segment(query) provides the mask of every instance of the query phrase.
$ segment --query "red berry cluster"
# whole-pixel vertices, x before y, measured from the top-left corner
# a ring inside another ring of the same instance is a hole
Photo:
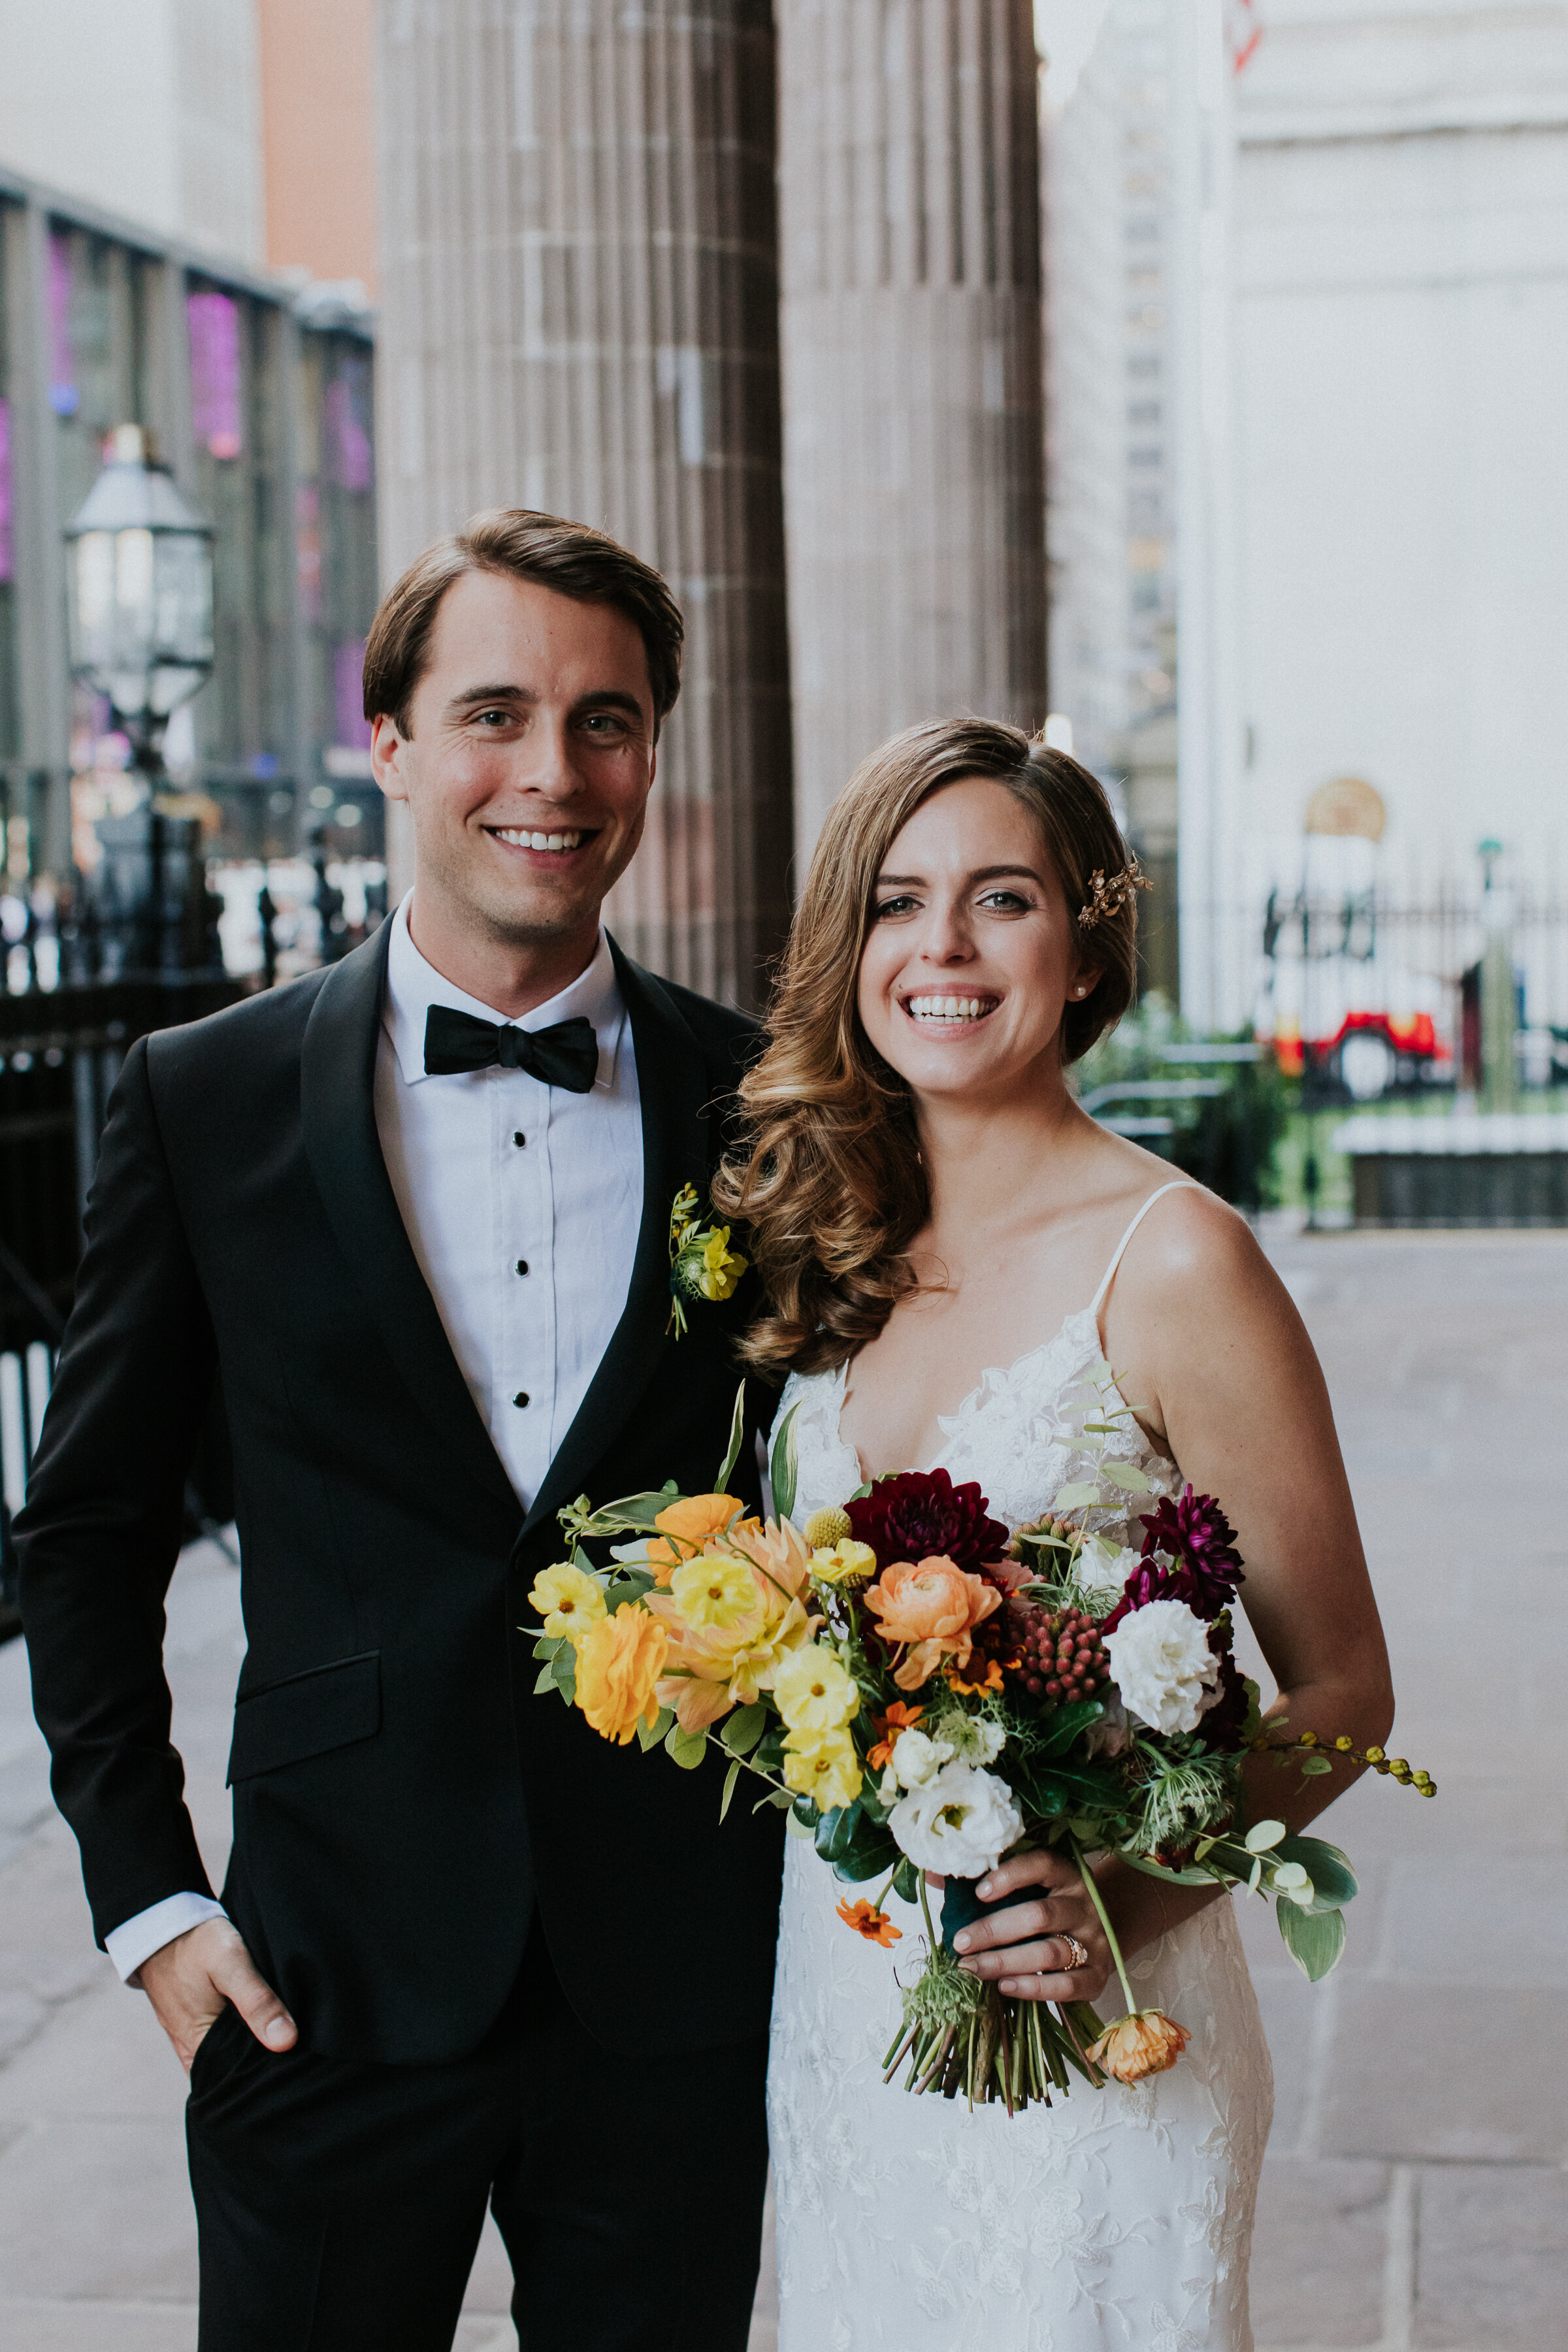
[[[1109,1678],[1109,1661],[1094,1621],[1079,1611],[1039,1612],[1031,1613],[1022,1632],[1019,1667],[1025,1688],[1032,1696],[1045,1696],[1054,1700],[1072,1700],[1092,1696]]]

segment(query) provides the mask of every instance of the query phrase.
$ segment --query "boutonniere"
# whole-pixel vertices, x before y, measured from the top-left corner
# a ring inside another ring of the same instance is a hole
[[[677,1192],[672,1207],[668,1239],[672,1303],[670,1321],[678,1338],[686,1334],[686,1302],[702,1299],[720,1303],[732,1295],[750,1261],[730,1248],[730,1226],[703,1224],[699,1220],[697,1191],[689,1182]]]

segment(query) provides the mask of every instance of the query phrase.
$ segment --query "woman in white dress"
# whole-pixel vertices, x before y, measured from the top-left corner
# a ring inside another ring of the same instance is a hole
[[[1065,1070],[1128,1005],[1134,989],[1135,870],[1096,780],[1012,729],[972,720],[916,728],[869,759],[837,802],[817,846],[762,1058],[744,1091],[755,1146],[719,1196],[748,1220],[771,1307],[749,1343],[756,1363],[790,1371],[779,1411],[796,1406],[797,1522],[868,1480],[913,1465],[977,1483],[994,1516],[1016,1526],[1041,1516],[1064,1481],[1085,1473],[1086,1377],[1107,1359],[1130,1412],[1109,1445],[1169,1495],[1185,1480],[1218,1497],[1238,1529],[1247,1612],[1280,1689],[1271,1719],[1364,1745],[1385,1738],[1392,1714],[1385,1655],[1321,1376],[1296,1313],[1241,1218],[1077,1107]],[[1248,2240],[1272,2102],[1271,2070],[1230,1900],[1166,1885],[1109,1861],[1097,1873],[1142,2005],[1164,2008],[1193,2042],[1173,2072],[1008,2116],[882,2085],[880,2064],[899,2013],[893,1968],[921,1946],[919,1908],[888,1901],[903,1939],[891,1956],[847,1930],[834,1906],[844,1892],[805,1844],[789,1845],[774,2006],[770,2116],[778,2197],[782,2352],[1248,2352]],[[1026,2000],[1100,1999],[1111,1969],[1100,1920],[1068,1864],[1039,1852],[1004,1863],[980,1892],[1038,1891],[970,1933],[965,1966]],[[1351,1777],[1346,1767],[1310,1780],[1258,1757],[1256,1811],[1303,1825]]]

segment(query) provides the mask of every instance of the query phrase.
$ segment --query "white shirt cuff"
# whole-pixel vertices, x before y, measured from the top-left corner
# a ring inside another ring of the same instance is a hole
[[[227,1917],[221,1904],[212,1897],[193,1892],[181,1892],[168,1897],[141,1912],[105,1936],[105,1948],[122,1982],[132,1983],[142,1962],[177,1937],[209,1919]]]

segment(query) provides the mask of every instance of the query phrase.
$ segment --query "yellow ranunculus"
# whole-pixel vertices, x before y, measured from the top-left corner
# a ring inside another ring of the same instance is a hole
[[[568,1638],[576,1645],[591,1624],[605,1618],[606,1605],[602,1588],[595,1578],[572,1564],[559,1562],[542,1572],[535,1580],[528,1597],[542,1617],[544,1635],[552,1638]]]
[[[629,1743],[640,1719],[652,1727],[659,1714],[654,1689],[665,1664],[668,1643],[664,1626],[635,1602],[623,1602],[613,1616],[605,1615],[589,1628],[577,1644],[575,1700],[593,1729],[622,1745]]]
[[[820,1547],[813,1550],[813,1574],[819,1581],[840,1587],[852,1587],[868,1580],[877,1571],[878,1563],[876,1552],[868,1546],[847,1538],[837,1541],[830,1547]]]
[[[744,1521],[732,1528],[727,1539],[732,1552],[749,1561],[755,1607],[730,1626],[694,1627],[680,1609],[673,1581],[669,1591],[649,1593],[645,1605],[668,1629],[668,1662],[658,1693],[661,1704],[673,1707],[682,1729],[690,1732],[711,1725],[735,1706],[754,1704],[762,1691],[771,1689],[779,1665],[788,1654],[810,1642],[822,1620],[807,1612],[810,1597],[810,1554],[794,1527]]]
[[[773,1685],[773,1698],[790,1733],[818,1734],[839,1729],[855,1717],[860,1701],[857,1685],[830,1649],[820,1643],[795,1649],[778,1664]]]
[[[710,1229],[704,1239],[700,1262],[696,1270],[697,1280],[703,1296],[712,1301],[724,1301],[732,1295],[748,1265],[746,1257],[729,1250],[730,1228],[726,1225]]]
[[[669,1580],[669,1592],[684,1622],[693,1632],[731,1632],[744,1622],[762,1618],[762,1604],[753,1570],[746,1562],[706,1553],[675,1570]]]
[[[825,1812],[852,1804],[862,1790],[862,1775],[852,1740],[847,1731],[841,1728],[821,1733],[789,1732],[785,1739],[782,1770],[786,1786],[812,1798]]]

